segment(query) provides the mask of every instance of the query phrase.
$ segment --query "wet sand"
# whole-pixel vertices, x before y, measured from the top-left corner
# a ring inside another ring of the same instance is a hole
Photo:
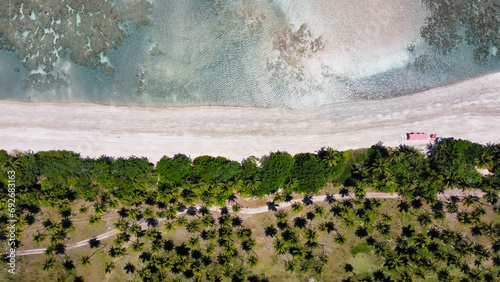
[[[481,143],[500,143],[500,72],[447,86],[393,99],[338,104],[318,109],[299,110],[219,107],[167,108],[116,107],[92,104],[36,103],[9,101],[0,101],[0,148],[10,151],[70,150],[80,152],[82,156],[96,157],[106,155],[115,157],[144,156],[155,162],[165,155],[172,156],[177,153],[183,153],[193,158],[202,155],[223,156],[239,161],[251,155],[260,157],[272,151],[286,151],[292,154],[303,152],[313,152],[325,146],[340,150],[368,147],[380,141],[389,146],[397,146],[403,143],[424,146],[428,141],[404,141],[400,136],[411,131],[433,133],[441,137],[455,137]]]

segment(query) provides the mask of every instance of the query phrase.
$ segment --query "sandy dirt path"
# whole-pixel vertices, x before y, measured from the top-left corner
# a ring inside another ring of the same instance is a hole
[[[164,155],[172,156],[177,153],[183,153],[193,158],[202,155],[224,156],[239,161],[251,155],[259,157],[278,150],[291,153],[312,152],[327,146],[340,150],[368,147],[380,141],[389,146],[397,146],[403,143],[411,145],[426,145],[426,141],[403,141],[400,136],[410,131],[435,133],[439,136],[461,138],[480,143],[500,143],[500,72],[452,85],[415,94],[386,100],[366,101],[337,104],[322,108],[301,110],[221,107],[163,108],[118,107],[90,104],[45,104],[5,101],[0,101],[0,149],[27,151],[63,149],[79,152],[84,156],[98,157],[104,154],[115,157],[135,155],[148,157],[154,163]]]
[[[69,250],[89,245],[89,239],[95,239],[100,241],[120,233],[121,231],[114,229],[107,232],[91,238],[74,243],[66,245],[66,250]],[[441,199],[448,198],[453,195],[460,197],[471,194],[479,197],[483,197],[484,193],[480,191],[468,192],[464,192],[461,190],[456,189],[454,190],[447,190],[437,196]],[[265,206],[253,208],[242,208],[239,214],[246,215],[253,215],[272,211],[266,204]],[[376,192],[367,192],[365,196],[367,198],[396,199],[400,197],[398,194],[392,194]],[[42,254],[46,251],[45,247],[40,249],[20,250],[16,252],[16,256],[24,256]],[[282,209],[291,206],[293,203],[302,201],[304,199],[296,199],[291,201],[278,204],[274,206],[277,209]],[[354,193],[344,197],[339,194],[331,195],[331,197],[337,200],[347,199],[351,197],[354,198]],[[326,195],[321,195],[319,196],[315,196],[310,199],[313,202],[317,202],[326,201]],[[216,207],[213,207],[209,210],[215,212],[221,211]],[[147,228],[147,223],[144,222],[140,223],[142,228]]]

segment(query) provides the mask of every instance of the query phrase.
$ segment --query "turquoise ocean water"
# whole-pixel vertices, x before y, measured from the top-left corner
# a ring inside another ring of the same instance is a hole
[[[268,1],[166,0],[155,1],[152,14],[153,26],[129,30],[129,36],[120,48],[108,52],[106,59],[115,70],[114,77],[107,77],[96,70],[74,64],[67,57],[58,59],[56,70],[68,73],[67,86],[45,91],[23,88],[23,80],[29,73],[12,52],[0,51],[0,98],[36,101],[88,102],[118,105],[159,106],[189,106],[210,105],[233,106],[307,108],[348,101],[387,98],[416,92],[500,70],[499,60],[491,60],[483,65],[476,64],[471,55],[471,47],[463,44],[447,55],[436,54],[420,37],[420,30],[428,13],[418,0],[353,1],[349,0],[305,1],[272,0]]]

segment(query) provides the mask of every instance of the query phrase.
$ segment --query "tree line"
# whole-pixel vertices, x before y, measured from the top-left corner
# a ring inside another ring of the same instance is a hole
[[[438,191],[447,188],[480,188],[487,192],[499,186],[500,154],[500,145],[482,145],[463,140],[449,140],[430,146],[427,155],[411,147],[388,148],[379,143],[368,149],[341,152],[325,147],[314,153],[300,153],[293,156],[285,152],[273,152],[261,158],[250,157],[238,162],[222,157],[202,156],[192,159],[182,153],[171,157],[165,156],[154,165],[145,157],[114,158],[106,156],[96,158],[82,158],[78,153],[67,151],[26,152],[11,156],[4,150],[0,151],[0,164],[3,174],[12,169],[16,171],[16,185],[21,192],[17,194],[24,206],[36,205],[53,206],[59,201],[81,199],[90,201],[109,193],[126,205],[139,204],[151,198],[159,198],[169,204],[181,200],[186,204],[201,203],[206,206],[223,205],[238,194],[244,197],[261,197],[273,194],[285,197],[293,193],[313,195],[330,183],[339,186],[352,187],[358,195],[363,195],[368,188],[384,192],[399,193],[407,197],[435,198]],[[486,168],[491,174],[483,178],[476,168]],[[6,181],[1,181],[0,190],[6,194]]]

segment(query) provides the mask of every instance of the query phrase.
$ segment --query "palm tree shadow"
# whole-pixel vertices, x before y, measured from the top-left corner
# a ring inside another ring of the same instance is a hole
[[[236,195],[233,194],[229,196],[228,199],[229,202],[233,202],[234,203],[235,202],[237,198]]]
[[[99,240],[95,237],[94,237],[90,239],[89,240],[89,246],[92,248],[97,248],[101,245],[101,241]]]
[[[177,210],[181,213],[186,211],[187,209],[187,208],[184,204],[180,203],[179,202]]]
[[[157,219],[153,217],[154,218],[150,218],[146,219],[146,224],[147,222],[148,227],[157,227],[159,223],[158,219]]]
[[[268,206],[268,210],[271,211],[277,211],[277,207],[279,207],[279,205],[273,202],[267,202],[266,205]]]
[[[327,194],[325,198],[325,201],[329,203],[330,204],[334,203],[335,201],[336,203],[336,200],[334,196],[330,194]]]
[[[302,199],[302,203],[306,205],[312,205],[314,203],[311,196],[307,195]]]
[[[66,249],[66,245],[62,244],[57,244],[54,249],[56,255],[65,254]]]
[[[222,207],[220,210],[221,214],[224,215],[229,213],[229,209],[226,207]]]
[[[135,267],[132,263],[129,262],[125,264],[124,270],[125,270],[127,274],[132,273],[134,273],[136,268]]]
[[[196,207],[194,206],[192,206],[188,208],[186,213],[190,216],[194,216],[196,215],[198,211]]]
[[[203,206],[201,207],[200,207],[199,211],[202,215],[206,215],[210,214],[210,212],[208,208]]]

